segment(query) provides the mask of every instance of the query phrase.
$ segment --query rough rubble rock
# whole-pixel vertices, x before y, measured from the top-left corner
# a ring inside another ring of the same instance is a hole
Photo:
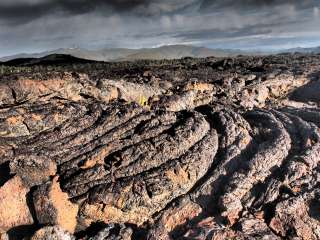
[[[303,76],[297,77],[290,75],[286,74],[282,74],[273,78],[258,82],[245,87],[243,89],[239,94],[240,96],[240,105],[241,105],[247,108],[260,107],[264,107],[269,99],[275,98],[280,98],[285,95],[304,85],[309,82],[309,79]]]
[[[0,230],[5,231],[18,226],[25,225],[29,225],[33,224],[33,220],[27,203],[27,196],[26,196],[29,191],[29,189],[24,186],[22,180],[17,176],[8,181],[2,186],[0,188]]]
[[[215,131],[210,131],[201,141],[191,148],[189,152],[161,167],[145,172],[134,177],[125,178],[110,184],[99,186],[93,190],[89,197],[90,201],[82,206],[80,210],[80,215],[84,217],[95,221],[114,222],[118,222],[122,223],[127,222],[140,225],[150,218],[153,214],[162,209],[171,201],[178,196],[187,193],[198,180],[203,177],[211,163],[216,151],[217,136]]]
[[[202,211],[201,206],[193,202],[187,197],[182,197],[176,201],[169,207],[161,212],[160,216],[158,216],[155,223],[153,227],[149,230],[147,240],[157,240],[155,239],[163,240],[170,239],[170,233],[174,231],[178,227],[186,225],[190,219],[195,218],[200,215]]]
[[[87,238],[89,240],[131,240],[132,234],[132,229],[129,227],[124,226],[126,225],[120,224],[121,225],[114,224],[110,224],[101,230],[94,236]]]
[[[35,233],[31,238],[31,240],[75,240],[75,237],[71,234],[58,226],[50,226],[42,228]]]
[[[275,240],[280,240],[281,238],[275,235],[268,227],[263,220],[252,216],[243,218],[239,223],[238,230],[235,230],[224,226],[216,222],[214,218],[210,217],[202,220],[195,225],[188,229],[185,234],[181,237],[176,239],[187,240],[192,240],[190,239],[201,240],[205,239],[207,240],[212,239],[216,240],[235,239],[245,240],[252,239]]]
[[[90,80],[86,74],[76,74],[64,73],[62,74],[57,74],[49,79],[43,80],[35,78],[28,78],[20,77],[17,79],[1,83],[0,102],[4,105],[13,105],[27,101],[30,102],[38,102],[38,100],[44,102],[51,98],[56,97],[73,101],[81,101],[87,98],[94,98],[107,103],[117,99],[122,99],[126,101],[131,101],[140,102],[142,97],[147,100],[152,97],[161,95],[166,91],[158,87],[154,87],[150,85],[127,82],[123,80],[116,81],[107,79],[103,80],[96,84]]]
[[[319,221],[311,217],[309,212],[311,208],[307,205],[308,203],[301,197],[290,199],[280,202],[276,207],[275,214],[274,218],[271,219],[270,226],[276,233],[283,237],[287,236],[291,238],[306,239],[316,240],[320,238],[320,234]]]
[[[11,174],[15,174],[21,177],[21,178],[24,182],[26,185],[31,186],[39,185],[49,180],[49,177],[55,175],[57,171],[57,167],[55,162],[54,162],[49,159],[40,159],[31,155],[30,154],[27,161],[25,161],[25,158],[16,158],[12,161],[10,163],[10,170]]]
[[[257,147],[251,158],[242,169],[231,176],[228,184],[227,184],[225,193],[221,198],[221,208],[225,211],[221,214],[224,216],[233,224],[238,215],[243,208],[241,200],[254,185],[260,181],[264,181],[271,173],[270,170],[276,166],[280,166],[283,160],[287,157],[291,144],[290,136],[286,131],[282,123],[273,115],[268,112],[259,111],[250,113],[246,116],[257,125],[258,138],[264,139]]]
[[[73,233],[76,227],[77,223],[76,219],[78,211],[78,206],[69,202],[67,194],[62,192],[56,178],[54,178],[52,182],[49,182],[40,186],[33,194],[33,201],[37,219],[40,224],[45,224],[58,225],[63,229],[72,233]]]
[[[219,161],[217,165],[212,169],[205,182],[199,186],[197,190],[192,193],[192,198],[201,204],[203,208],[206,208],[211,200],[212,201],[211,197],[221,190],[221,186],[224,186],[229,175],[236,171],[243,160],[241,155],[252,142],[252,138],[250,134],[251,129],[249,123],[240,115],[229,109],[222,108],[217,113],[212,109],[207,113],[210,119],[212,119],[221,136],[219,140],[219,147],[221,154],[218,159]]]
[[[320,239],[319,185],[320,181],[320,109],[317,92],[320,74],[320,55],[304,55],[295,54],[257,57],[190,59],[120,63],[99,63],[87,65],[40,66],[18,69],[13,67],[0,78],[0,232],[6,232],[11,237],[17,231],[29,228],[34,239],[143,239],[147,240],[202,239]]]
[[[189,90],[191,91],[186,91],[181,93],[181,94],[162,97],[158,102],[154,103],[155,107],[153,108],[158,109],[163,109],[167,111],[171,111],[175,112],[185,110],[191,110],[197,107],[210,103],[212,99],[212,95],[211,92],[204,92],[193,90]]]
[[[286,107],[282,109],[282,110],[288,113],[290,113],[299,117],[308,122],[311,122],[317,125],[318,126],[320,126],[320,113],[319,109],[315,108],[298,108]]]
[[[161,87],[154,87],[148,84],[140,84],[127,82],[124,80],[114,81],[116,80],[101,80],[98,85],[99,88],[101,92],[101,95],[105,97],[101,99],[108,98],[112,95],[114,99],[118,98],[124,100],[128,102],[135,102],[139,103],[143,99],[147,100],[155,96],[159,96],[165,93],[165,90],[160,88]]]

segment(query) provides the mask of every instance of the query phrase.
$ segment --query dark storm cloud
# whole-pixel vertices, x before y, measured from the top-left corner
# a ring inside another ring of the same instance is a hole
[[[182,0],[27,0],[0,0],[0,55],[5,55],[23,51],[33,52],[64,47],[64,48],[77,46],[85,48],[125,47],[133,48],[151,47],[169,44],[188,44],[227,48],[236,48],[240,47],[253,48],[263,48],[267,46],[305,46],[311,43],[316,44],[317,40],[320,46],[320,0],[314,0]],[[306,39],[304,43],[302,39]]]
[[[271,8],[276,6],[287,5],[293,5],[300,8],[308,8],[314,6],[314,5],[319,3],[319,1],[317,0],[235,0],[203,0],[201,6],[201,10],[204,11],[208,11],[220,9],[230,8],[238,10],[253,9],[255,9],[263,7],[267,7]]]
[[[10,23],[15,24],[25,23],[26,21],[30,21],[41,17],[45,15],[58,14],[62,14],[73,15],[86,13],[90,12],[95,11],[99,8],[99,11],[103,10],[107,12],[112,11],[118,11],[120,12],[128,10],[144,4],[148,1],[144,0],[131,0],[133,1],[125,0],[115,1],[93,0],[50,0],[34,1],[30,0],[20,1],[16,1],[12,0],[11,2],[0,2],[0,19],[7,21]]]
[[[130,14],[138,16],[158,16],[162,14],[167,14],[181,11],[195,4],[198,5],[197,0],[177,1],[142,0],[67,0],[5,0],[0,2],[0,19],[10,24],[21,24],[41,17],[47,15],[64,15],[71,16],[93,12],[101,15],[108,16],[115,13],[124,14]]]
[[[79,14],[83,14],[93,12],[97,14],[108,15],[115,13],[122,13],[131,14],[139,16],[158,16],[162,14],[167,14],[181,12],[189,7],[193,7],[197,8],[201,11],[206,12],[228,9],[240,10],[261,7],[271,7],[286,4],[291,4],[300,8],[307,8],[312,6],[317,3],[317,0],[236,0],[238,1],[230,0],[191,0],[187,1],[167,0],[4,0],[0,2],[0,19],[8,23],[15,24],[21,24],[48,15],[64,15],[71,16]]]

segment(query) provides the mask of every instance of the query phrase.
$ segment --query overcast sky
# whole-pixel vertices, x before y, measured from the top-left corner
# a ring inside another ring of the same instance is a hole
[[[272,49],[315,46],[320,45],[320,0],[148,0],[0,0],[0,56],[9,55],[24,52],[37,52],[59,48],[79,47],[93,49],[122,47],[131,48],[154,47],[171,44],[189,44],[214,48],[243,49]]]

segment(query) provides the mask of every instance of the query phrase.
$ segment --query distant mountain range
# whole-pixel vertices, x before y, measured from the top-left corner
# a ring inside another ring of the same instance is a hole
[[[9,61],[14,59],[29,58],[41,58],[50,55],[57,54],[70,55],[78,58],[97,61],[128,61],[146,59],[150,60],[171,59],[178,59],[184,57],[192,57],[197,58],[213,56],[220,57],[224,57],[235,56],[241,54],[248,54],[248,52],[243,51],[239,50],[217,49],[211,49],[203,47],[199,47],[182,45],[171,45],[167,46],[164,46],[157,48],[127,49],[123,48],[92,50],[77,48],[60,49],[38,53],[30,54],[19,54],[0,58],[1,62]]]
[[[262,55],[282,53],[292,53],[296,52],[307,53],[320,53],[320,47],[312,48],[296,48],[274,52],[260,52],[256,51],[254,52],[238,50],[220,49],[213,49],[202,47],[198,47],[186,45],[170,45],[157,48],[127,49],[123,48],[92,50],[77,48],[60,49],[38,53],[30,54],[19,54],[0,58],[0,62],[6,62],[15,59],[21,59],[22,62],[28,59],[43,58],[51,55],[59,58],[59,55],[68,55],[78,59],[81,59],[97,61],[129,61],[146,59],[150,60],[171,59],[177,59],[185,57],[189,57],[200,58],[212,56],[219,57],[230,57],[240,55]]]
[[[320,52],[320,45],[319,47],[307,48],[294,48],[286,50],[283,52],[294,53],[296,52],[301,53],[312,53],[319,54]]]

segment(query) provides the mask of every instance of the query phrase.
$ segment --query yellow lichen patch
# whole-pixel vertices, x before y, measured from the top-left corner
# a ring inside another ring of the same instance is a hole
[[[138,104],[141,106],[148,106],[148,100],[145,96],[141,96],[140,94]]]
[[[72,233],[74,232],[76,227],[77,221],[76,219],[78,211],[78,205],[74,204],[71,203],[68,199],[68,195],[61,190],[58,181],[57,183],[57,178],[56,176],[53,180],[52,187],[49,196],[53,205],[56,210],[57,208],[57,224],[63,228],[63,229],[68,231]]]
[[[182,185],[188,182],[189,180],[188,174],[185,170],[180,167],[178,169],[166,171],[165,174],[173,183],[178,185]]]

